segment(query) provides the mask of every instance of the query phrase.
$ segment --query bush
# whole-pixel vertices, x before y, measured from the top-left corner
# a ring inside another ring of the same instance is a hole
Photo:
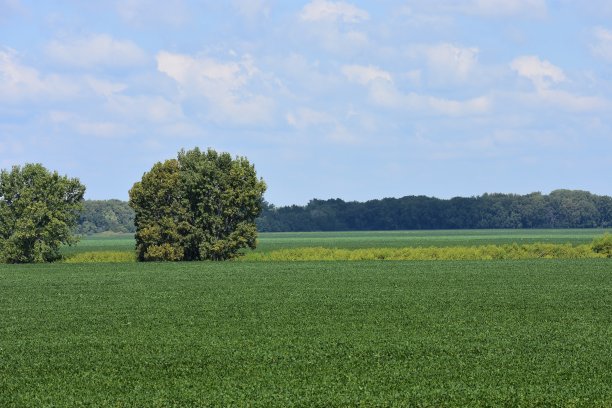
[[[606,233],[601,237],[595,238],[592,243],[591,247],[593,251],[599,254],[602,254],[609,258],[612,258],[612,235]]]

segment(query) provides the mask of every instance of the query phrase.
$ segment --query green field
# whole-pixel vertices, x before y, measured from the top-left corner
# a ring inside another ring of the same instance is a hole
[[[565,406],[608,407],[612,405],[612,264],[607,260],[566,261],[543,260],[500,262],[339,262],[119,264],[0,266],[0,406],[410,406]]]
[[[522,244],[539,242],[544,243],[560,243],[583,244],[590,243],[594,237],[599,236],[611,230],[593,229],[535,229],[531,230],[448,230],[426,231],[370,231],[348,232],[276,233],[259,233],[257,252],[266,253],[277,250],[284,249],[310,247],[339,248],[347,249],[374,248],[425,247],[431,246],[440,247],[463,245],[467,246],[486,245],[493,244],[497,245],[517,243]],[[76,253],[100,250],[115,251],[133,251],[135,243],[132,236],[128,234],[116,234],[114,235],[96,235],[83,238],[77,246],[67,248],[63,251],[68,255]]]
[[[612,259],[471,261],[328,261],[276,262],[106,263],[27,265],[0,265],[0,407],[59,406],[267,406],[561,406],[612,407]],[[542,243],[582,245],[590,243],[603,230],[477,230],[469,231],[424,231],[261,234],[257,255],[298,248],[335,248],[343,250],[473,246]],[[113,251],[131,256],[135,242],[131,235],[101,235],[84,238],[77,246],[64,249],[67,257]]]

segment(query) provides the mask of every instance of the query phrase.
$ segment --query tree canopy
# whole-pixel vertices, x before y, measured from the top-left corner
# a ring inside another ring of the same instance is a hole
[[[177,158],[155,164],[130,191],[130,206],[135,210],[136,246],[138,259],[142,261],[155,260],[221,260],[233,258],[244,248],[255,248],[257,233],[255,219],[261,212],[264,193],[266,186],[263,180],[257,178],[254,166],[244,157],[232,158],[229,153],[219,153],[209,148],[205,153],[196,148],[189,151],[180,151]]]
[[[0,262],[12,263],[49,262],[61,258],[60,246],[69,245],[76,243],[76,238],[73,234],[81,208],[85,188],[78,179],[60,175],[56,172],[50,172],[40,164],[27,164],[22,167],[14,166],[11,171],[5,170],[0,171]]]
[[[314,199],[304,206],[294,206],[277,207],[265,202],[263,211],[257,222],[260,231],[331,231],[354,230],[407,230],[430,229],[536,228],[584,228],[599,227],[603,228],[612,226],[612,197],[595,195],[585,191],[573,190],[555,190],[549,194],[533,193],[525,195],[507,194],[486,194],[474,197],[456,197],[449,199],[421,196],[408,196],[400,198],[388,198],[359,202],[346,202],[340,199],[320,200]]]
[[[135,233],[134,218],[134,212],[127,202],[115,199],[108,200],[85,200],[83,203],[83,209],[79,217],[76,233],[86,235],[104,232],[127,233]]]

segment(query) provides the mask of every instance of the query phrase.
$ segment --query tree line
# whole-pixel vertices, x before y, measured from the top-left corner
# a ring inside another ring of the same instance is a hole
[[[304,206],[297,205],[278,207],[268,203],[264,203],[262,214],[256,221],[260,231],[273,232],[296,231],[405,230],[434,229],[486,229],[509,228],[587,228],[612,226],[612,197],[596,195],[585,191],[575,190],[556,190],[547,195],[538,192],[525,195],[509,194],[484,194],[480,196],[445,199],[423,196],[408,196],[400,198],[388,198],[372,200],[364,202],[346,202],[340,199],[319,200],[314,199]]]
[[[612,227],[612,197],[596,195],[585,191],[573,190],[555,190],[549,194],[533,193],[525,195],[507,194],[484,194],[480,196],[445,199],[423,196],[408,196],[400,198],[387,198],[362,202],[347,202],[340,199],[319,200],[314,199],[304,206],[276,206],[266,202],[262,203],[263,211],[256,221],[259,232],[339,231],[364,230],[470,229],[525,228],[601,228]],[[134,213],[126,201],[114,200],[103,200],[97,201],[85,200],[77,231],[80,235],[107,231],[118,232],[135,232]]]
[[[127,202],[115,199],[108,200],[85,200],[83,203],[83,208],[79,216],[76,233],[80,235],[89,235],[104,232],[127,233],[134,233],[136,229],[134,222],[135,215],[133,210]]]

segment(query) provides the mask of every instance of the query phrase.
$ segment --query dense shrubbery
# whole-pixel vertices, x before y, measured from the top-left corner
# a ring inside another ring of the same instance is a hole
[[[283,249],[264,253],[250,253],[243,259],[247,260],[270,261],[338,261],[342,260],[351,261],[374,260],[497,260],[546,259],[572,259],[601,258],[606,256],[593,251],[590,245],[552,244],[522,244],[442,247],[373,248],[355,249],[323,248],[324,247]]]
[[[89,251],[74,254],[68,257],[63,261],[66,263],[117,263],[134,262],[136,261],[136,257],[133,251]]]
[[[465,198],[459,197],[446,200],[422,196],[409,196],[401,198],[388,198],[363,202],[346,202],[340,199],[324,200],[312,200],[305,206],[276,207],[266,203],[263,213],[257,221],[260,231],[326,231],[381,230],[527,228],[577,228],[608,227],[612,226],[612,197],[595,195],[584,191],[557,190],[547,195],[536,193],[525,195],[503,194],[485,194],[481,196]]]
[[[595,253],[601,254],[609,258],[612,258],[612,235],[606,233],[603,237],[595,238],[592,244],[592,248]]]

